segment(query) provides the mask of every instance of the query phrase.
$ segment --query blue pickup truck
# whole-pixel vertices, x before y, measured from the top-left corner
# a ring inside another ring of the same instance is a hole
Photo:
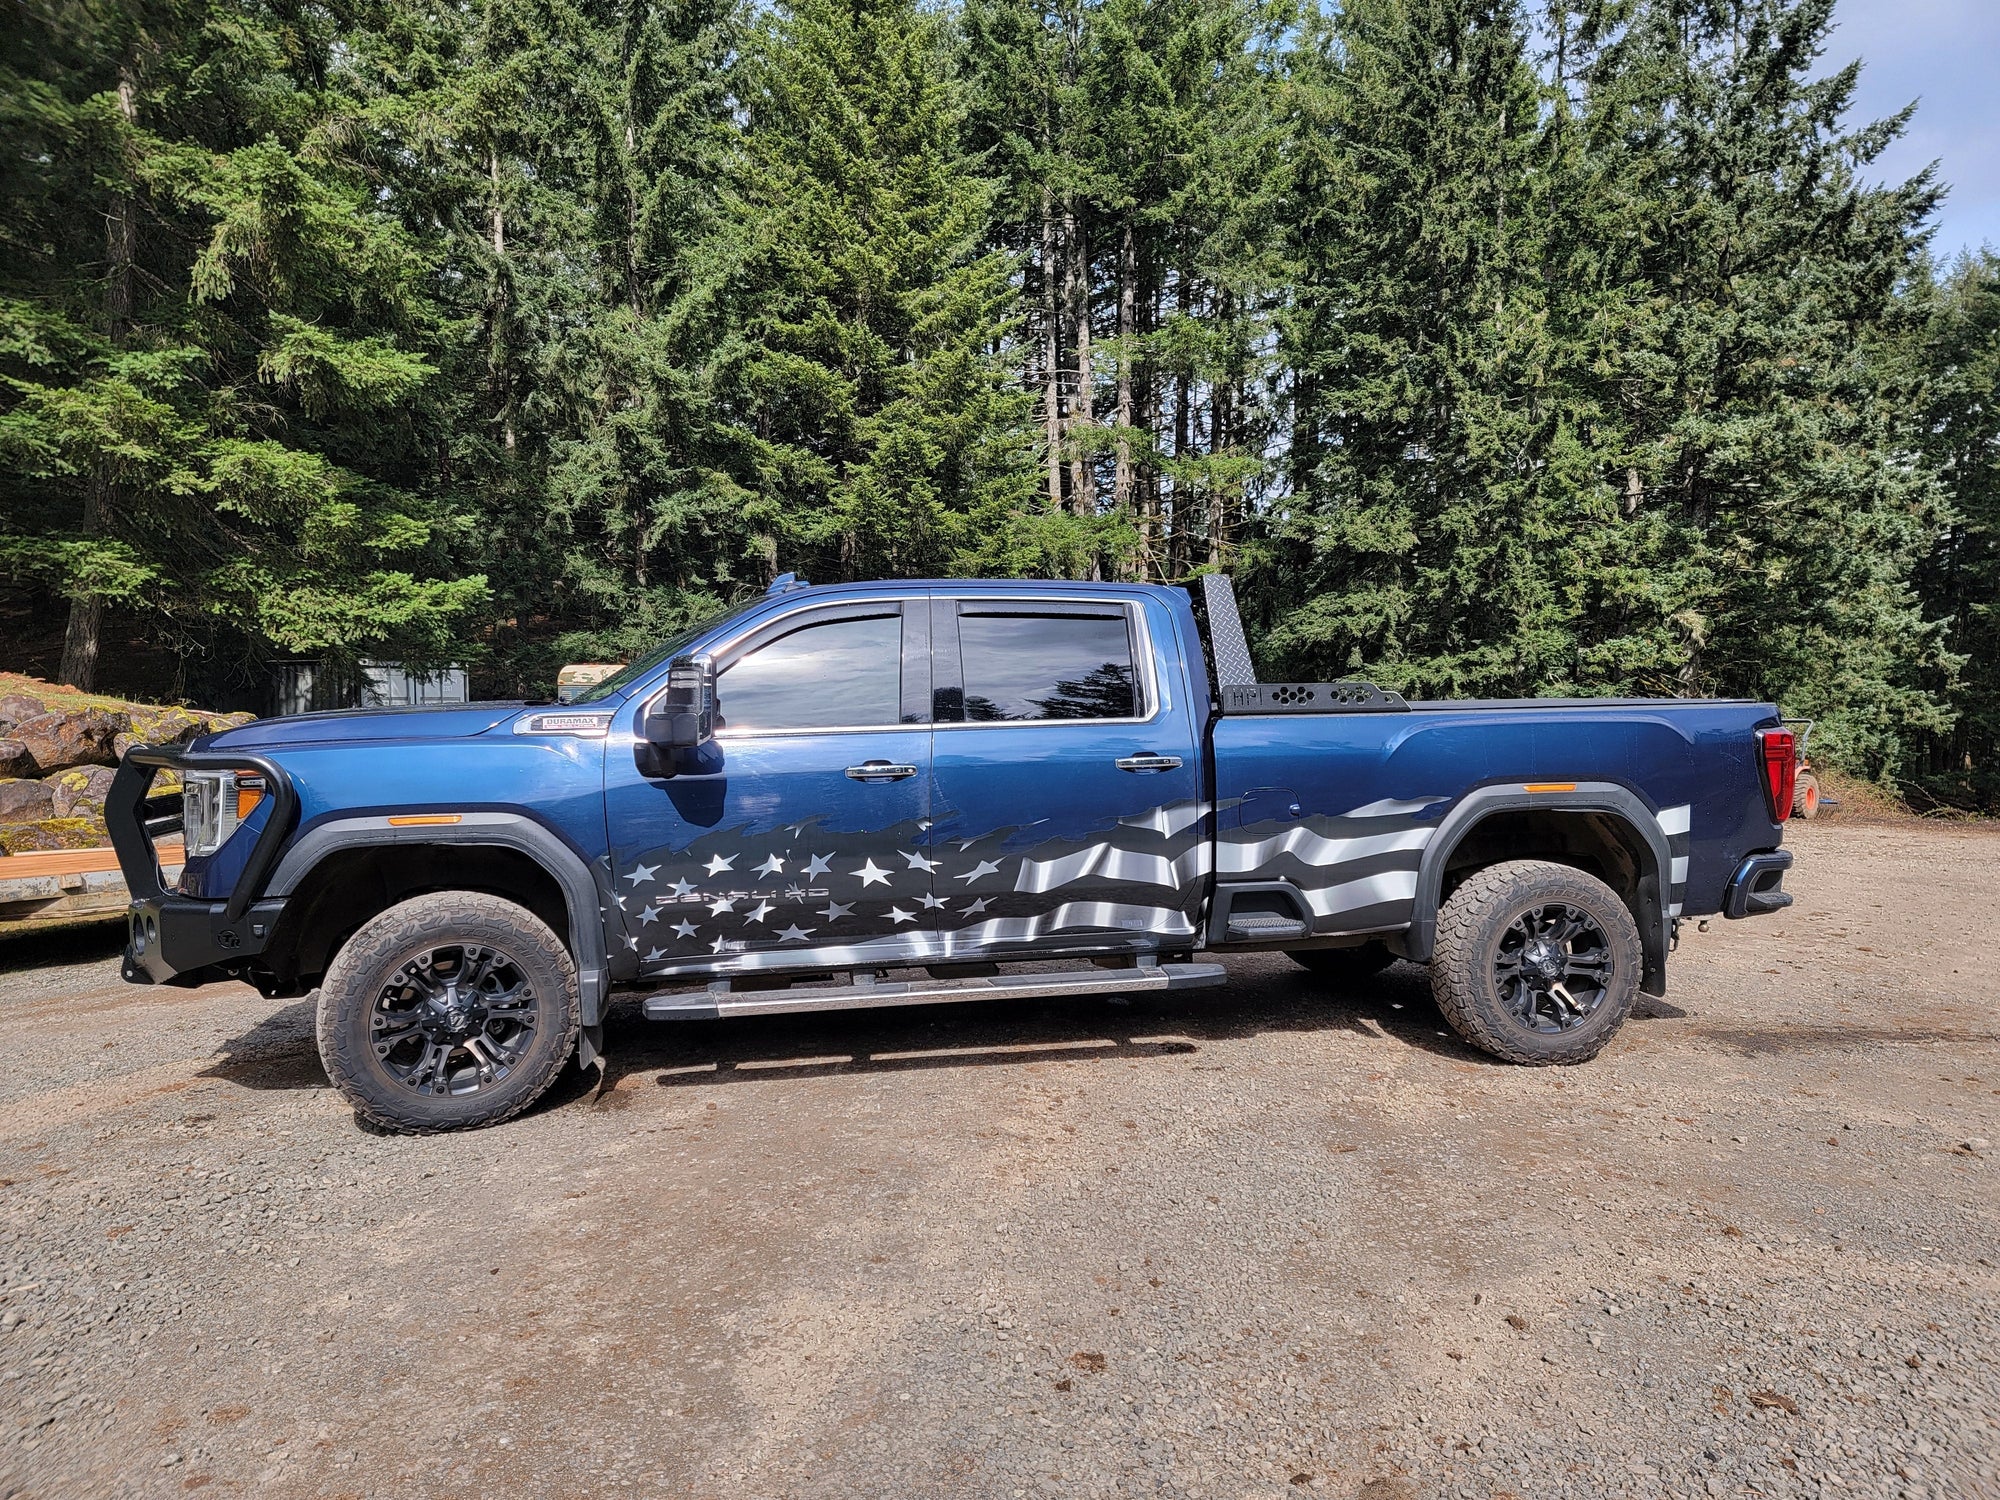
[[[631,994],[656,1019],[1139,991],[1224,983],[1224,967],[1195,955],[1277,949],[1333,985],[1360,981],[1398,958],[1428,964],[1441,1012],[1469,1043],[1515,1063],[1573,1063],[1596,1055],[1642,993],[1660,994],[1679,921],[1697,915],[1747,916],[1782,909],[1797,744],[1773,705],[1751,701],[1609,699],[1411,702],[1363,683],[1259,683],[1226,578],[1182,587],[1009,581],[899,582],[810,587],[784,576],[765,594],[664,644],[571,703],[324,713],[262,721],[174,748],[132,749],[106,802],[131,901],[125,977],[141,984],[247,979],[272,996],[317,992],[317,1038],[328,1072],[362,1117],[386,1129],[426,1132],[493,1123],[528,1107],[572,1056],[594,1063],[612,998]],[[187,858],[171,889],[163,882],[154,842],[179,831]]]

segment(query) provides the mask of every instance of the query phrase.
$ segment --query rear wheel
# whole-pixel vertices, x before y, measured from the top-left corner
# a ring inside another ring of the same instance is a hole
[[[1372,941],[1358,946],[1289,950],[1288,956],[1326,983],[1336,987],[1346,987],[1364,982],[1395,962],[1395,956],[1381,941]]]
[[[488,894],[445,891],[404,901],[365,923],[338,953],[321,984],[316,1037],[328,1075],[362,1118],[382,1128],[405,1133],[431,1133],[498,1123],[525,1109],[551,1085],[576,1042],[579,1016],[577,977],[569,953],[545,923],[518,905]]]
[[[1794,815],[1809,820],[1816,818],[1820,809],[1821,794],[1816,775],[1808,771],[1799,773],[1796,780],[1793,807]]]
[[[1502,1059],[1527,1064],[1573,1064],[1594,1057],[1611,1039],[1632,1008],[1642,968],[1642,951],[1636,924],[1619,896],[1601,881],[1573,867],[1539,861],[1512,861],[1480,870],[1459,887],[1440,912],[1431,968],[1434,997],[1447,1020],[1464,1040]]]

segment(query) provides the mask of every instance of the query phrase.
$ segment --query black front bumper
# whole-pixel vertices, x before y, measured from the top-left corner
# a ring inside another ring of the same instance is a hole
[[[165,747],[136,747],[126,753],[105,801],[105,820],[131,900],[122,976],[130,982],[197,984],[229,974],[268,946],[284,900],[256,900],[296,819],[298,798],[288,776],[271,760],[256,754],[197,752]],[[179,795],[154,798],[148,793],[159,770],[252,769],[262,773],[275,804],[227,900],[188,898],[165,887],[154,840],[181,827]]]
[[[228,976],[232,970],[264,950],[286,903],[283,899],[253,902],[239,919],[229,920],[226,903],[163,896],[134,898],[128,910],[128,940],[121,971],[128,982],[197,984]]]

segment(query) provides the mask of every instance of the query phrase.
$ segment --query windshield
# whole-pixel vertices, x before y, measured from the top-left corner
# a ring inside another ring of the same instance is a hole
[[[764,602],[761,596],[716,611],[694,623],[613,675],[592,686],[572,700],[576,704],[594,703],[618,695],[676,655],[683,653],[695,639],[729,618]]]

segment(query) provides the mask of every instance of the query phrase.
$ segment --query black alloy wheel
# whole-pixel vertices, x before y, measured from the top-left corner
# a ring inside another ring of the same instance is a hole
[[[582,1008],[573,957],[546,922],[517,904],[483,892],[443,891],[410,898],[370,918],[346,941],[329,965],[318,993],[316,1034],[326,1072],[364,1122],[384,1130],[424,1134],[495,1124],[517,1114],[545,1093],[576,1046]]]
[[[399,1084],[422,1096],[460,1096],[497,1086],[509,1078],[532,1046],[541,1008],[535,985],[519,961],[498,947],[476,943],[444,944],[414,955],[396,970],[378,994],[371,1019],[372,1046],[380,1063]]]
[[[1552,902],[1523,911],[1505,928],[1493,961],[1494,978],[1505,1004],[1523,1027],[1536,1032],[1561,1033],[1585,1023],[1606,999],[1612,966],[1611,940],[1587,911],[1568,902]]]
[[[1621,896],[1586,870],[1546,861],[1518,860],[1486,867],[1468,875],[1439,910],[1431,963],[1432,992],[1442,1014],[1465,1041],[1500,1058],[1524,1064],[1569,1064],[1593,1058],[1618,1030],[1635,1002],[1645,959],[1636,921]]]

